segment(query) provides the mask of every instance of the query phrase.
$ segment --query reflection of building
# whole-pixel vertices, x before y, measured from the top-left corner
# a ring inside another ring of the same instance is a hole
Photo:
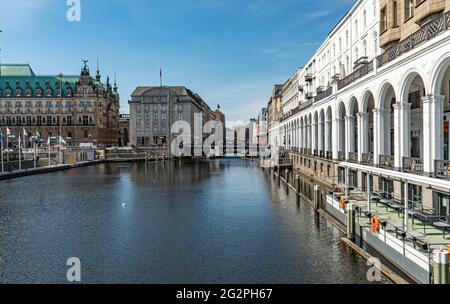
[[[284,90],[291,88],[291,93],[283,92],[281,125],[276,129],[270,128],[270,133],[280,133],[284,140],[278,146],[286,146],[295,167],[329,185],[346,183],[359,189],[367,189],[367,182],[377,192],[389,192],[398,203],[408,198],[416,207],[431,210],[437,215],[449,216],[450,212],[450,156],[448,127],[450,119],[450,6],[448,1],[391,1],[383,0],[379,1],[359,0],[333,29],[307,63],[285,85]],[[271,112],[271,104],[269,104],[269,117]],[[297,94],[298,100],[292,99]],[[274,120],[269,118],[269,125]]]
[[[198,113],[202,118],[201,126],[214,119],[213,112],[200,96],[183,86],[174,86],[150,87],[137,87],[133,93],[129,102],[130,110],[130,143],[134,146],[152,151],[157,154],[171,155],[169,148],[172,141],[178,134],[170,134],[170,128],[176,121],[184,121],[189,123],[191,127],[191,143],[193,144],[197,142],[196,146],[200,146],[208,134],[203,134],[201,138],[195,138],[194,129],[195,124],[194,115]]]
[[[120,114],[119,117],[119,124],[118,143],[119,147],[127,147],[130,141],[129,136],[130,114]]]
[[[62,76],[62,85],[59,76],[54,75],[50,76],[36,75],[28,64],[16,65],[7,64],[0,67],[0,128],[8,127],[15,136],[22,135],[24,128],[29,136],[34,135],[37,129],[45,140],[49,135],[56,137],[59,133],[61,124],[62,136],[69,145],[78,145],[82,143],[91,143],[108,146],[117,145],[119,98],[116,85],[110,86],[109,79],[103,85],[98,69],[95,77],[91,77],[87,65],[82,68],[80,76]]]

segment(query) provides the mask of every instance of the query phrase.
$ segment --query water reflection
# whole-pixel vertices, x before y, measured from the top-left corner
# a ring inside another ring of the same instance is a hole
[[[233,159],[175,162],[164,164],[110,164],[0,182],[0,282],[66,282],[66,260],[70,257],[79,257],[82,264],[82,280],[86,283],[326,283],[366,283],[365,274],[368,269],[364,261],[350,251],[342,244],[339,231],[317,215],[309,205],[298,201],[291,189],[280,188],[277,181],[257,167],[255,163]]]

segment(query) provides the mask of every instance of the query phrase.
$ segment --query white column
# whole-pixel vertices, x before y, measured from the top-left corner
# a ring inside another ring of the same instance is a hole
[[[338,155],[340,139],[340,134],[339,136],[340,130],[339,126],[340,124],[340,119],[336,119],[331,123],[333,123],[333,127],[332,129],[333,133],[332,140],[332,146],[331,148],[333,159],[338,159]]]
[[[410,118],[411,104],[398,102],[394,106],[394,146],[395,150],[394,153],[395,157],[394,162],[395,167],[402,170],[403,164],[403,157],[410,157]]]
[[[429,95],[422,98],[423,102],[423,145],[424,149],[423,153],[424,173],[433,174],[435,169],[435,160],[443,160],[443,108],[444,96],[438,95]]]
[[[349,159],[349,152],[354,152],[355,137],[354,134],[354,120],[355,120],[354,116],[348,116],[345,118],[346,126],[346,142],[345,140],[346,148],[346,159]]]
[[[314,150],[317,150],[317,135],[316,137],[317,131],[317,123],[313,123],[312,126],[312,153],[314,153]]]
[[[362,160],[362,154],[368,152],[368,135],[369,137],[368,130],[368,114],[366,113],[358,113],[358,161],[361,162]]]
[[[326,152],[329,152],[331,147],[330,146],[329,137],[330,139],[330,134],[331,122],[327,121],[325,123],[325,131],[324,129],[325,138],[324,147],[325,155],[326,157]]]
[[[318,149],[319,151],[324,150],[323,139],[323,134],[324,132],[323,127],[323,123],[319,122],[318,127],[318,132],[317,130],[318,136]]]
[[[379,163],[379,155],[382,154],[381,145],[383,140],[381,138],[380,134],[382,134],[380,131],[381,124],[380,123],[380,118],[381,114],[380,113],[380,109],[374,109],[373,112],[373,116],[374,116],[373,120],[374,124],[373,129],[374,127],[374,165],[378,165]]]

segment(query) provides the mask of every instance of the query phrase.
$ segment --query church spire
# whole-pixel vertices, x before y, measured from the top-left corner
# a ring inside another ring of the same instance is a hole
[[[118,90],[117,83],[117,76],[115,72],[114,77],[114,85],[113,90],[116,94]]]
[[[97,65],[96,78],[96,82],[100,83],[101,79],[101,77],[99,69],[99,60],[97,56]]]

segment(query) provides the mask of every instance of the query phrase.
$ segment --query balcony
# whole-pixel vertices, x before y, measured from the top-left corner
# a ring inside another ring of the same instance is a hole
[[[323,91],[319,92],[314,98],[314,102],[317,102],[326,98],[332,95],[333,91],[333,89],[331,86]]]
[[[305,81],[310,82],[312,81],[314,77],[313,77],[312,73],[307,73],[305,76]]]
[[[305,94],[305,98],[308,99],[312,99],[313,97],[313,93],[312,92],[308,92]]]
[[[422,28],[405,39],[397,43],[390,47],[381,55],[377,57],[377,66],[380,67],[394,60],[404,54],[412,50],[418,46],[431,39],[446,31],[450,28],[450,12],[447,12],[436,19],[424,25]]]
[[[373,153],[363,153],[362,156],[362,164],[365,165],[373,166],[374,164],[374,157]]]
[[[365,76],[372,72],[374,70],[374,66],[373,61],[372,61],[363,65],[358,69],[351,74],[344,78],[338,82],[338,90],[340,90],[346,87],[352,83]]]
[[[403,157],[403,172],[411,173],[416,174],[422,174],[423,172],[423,160],[420,158],[407,157]]]
[[[448,160],[436,160],[435,163],[435,176],[438,178],[446,179],[450,179],[450,161]]]
[[[379,166],[382,168],[389,169],[393,169],[394,167],[394,156],[388,155],[380,155],[379,158]]]
[[[346,159],[345,152],[341,151],[339,151],[338,154],[338,160],[341,161],[345,161]]]
[[[332,152],[331,151],[327,151],[326,154],[326,159],[331,160],[332,160],[333,156],[332,157]]]
[[[356,163],[357,165],[358,161],[358,152],[349,152],[349,162],[354,163]]]

